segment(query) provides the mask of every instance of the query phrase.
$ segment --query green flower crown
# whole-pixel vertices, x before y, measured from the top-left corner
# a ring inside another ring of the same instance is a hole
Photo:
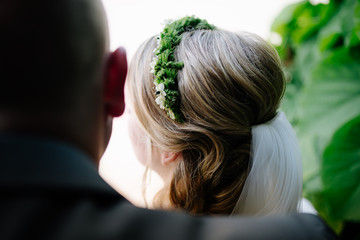
[[[156,91],[155,93],[156,97],[155,101],[160,107],[160,108],[165,110],[170,118],[180,123],[184,122],[184,116],[180,109],[181,100],[178,88],[177,75],[179,70],[183,68],[184,64],[183,62],[175,62],[174,53],[175,49],[181,40],[181,36],[184,32],[188,32],[205,29],[206,30],[211,30],[215,29],[215,26],[208,24],[206,20],[199,19],[192,16],[187,17],[174,21],[168,21],[163,30],[157,38],[158,42],[158,47],[154,50],[155,56],[151,64],[151,73],[154,73],[154,82]]]

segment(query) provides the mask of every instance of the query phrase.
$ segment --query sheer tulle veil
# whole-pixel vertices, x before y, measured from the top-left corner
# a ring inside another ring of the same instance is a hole
[[[234,208],[232,214],[259,216],[274,214],[284,214],[298,211],[302,193],[302,167],[300,151],[295,132],[283,112],[279,112],[272,120],[263,124],[252,127],[252,139],[249,169],[249,174],[247,178],[242,192]]]

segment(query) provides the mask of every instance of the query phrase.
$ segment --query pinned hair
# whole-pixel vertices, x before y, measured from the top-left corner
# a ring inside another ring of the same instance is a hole
[[[134,106],[134,112],[155,146],[169,151],[182,153],[183,159],[175,169],[170,185],[164,187],[158,194],[154,205],[160,207],[165,206],[170,201],[171,206],[178,209],[183,209],[194,214],[230,214],[234,207],[242,191],[248,173],[251,139],[251,127],[268,121],[274,117],[285,89],[285,81],[278,55],[274,49],[258,36],[248,33],[236,33],[215,29],[210,31],[206,30],[199,30],[183,33],[179,44],[174,52],[174,58],[176,62],[181,61],[184,65],[177,75],[177,85],[181,100],[179,107],[186,120],[182,123],[172,120],[157,104],[153,93],[154,75],[149,72],[149,65],[154,57],[153,49],[157,46],[156,37],[152,37],[139,48],[130,65],[127,86],[130,100]]]

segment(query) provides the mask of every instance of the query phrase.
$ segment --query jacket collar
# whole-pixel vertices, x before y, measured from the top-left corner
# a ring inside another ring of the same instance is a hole
[[[100,192],[119,195],[100,177],[96,168],[89,157],[77,149],[64,143],[48,139],[38,137],[9,134],[0,134],[0,187],[10,189],[24,188],[29,189],[45,189],[50,190],[66,189],[74,191],[83,191]]]

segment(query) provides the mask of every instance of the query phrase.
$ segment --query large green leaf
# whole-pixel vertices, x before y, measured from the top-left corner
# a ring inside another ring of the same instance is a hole
[[[353,23],[353,28],[351,31],[351,33],[349,39],[349,46],[351,47],[360,45],[360,0],[357,0],[354,6],[354,12],[352,21]],[[356,57],[359,57],[360,53],[359,55],[360,50],[358,47],[356,51],[358,52],[358,53]]]
[[[360,44],[360,0],[354,0],[354,5],[353,3],[352,10],[353,14],[350,14],[351,18],[351,20],[349,19],[348,27],[349,33],[347,34],[346,43],[349,47],[359,46]]]
[[[304,89],[302,102],[301,100],[302,117],[301,126],[299,129],[299,134],[313,134],[330,138],[333,132],[350,119],[360,114],[360,61],[352,58],[347,48],[341,48],[333,52],[317,65],[314,69],[311,75],[311,81]]]
[[[285,93],[284,98],[282,102],[281,109],[286,113],[289,120],[295,128],[299,121],[299,112],[300,114],[299,101],[303,92],[303,87],[311,82],[311,74],[314,68],[321,58],[320,52],[318,51],[316,38],[311,38],[296,48],[296,55],[294,56],[293,63],[290,67],[287,68],[287,74],[288,78],[287,89]]]
[[[322,61],[319,62],[313,69],[311,73],[311,80],[303,89],[300,95],[298,110],[299,118],[298,124],[296,128],[302,152],[304,179],[304,190],[306,195],[317,190],[322,187],[317,179],[320,174],[322,154],[332,135],[335,130],[354,117],[360,114],[360,63],[349,56],[348,49],[343,48],[333,52]],[[310,183],[315,181],[317,183]]]
[[[291,32],[291,36],[293,40],[296,44],[299,44],[310,37],[316,34],[319,29],[325,24],[327,23],[333,11],[333,4],[329,4],[325,5],[323,4],[313,5],[309,2],[307,2],[303,10],[296,18],[296,24],[297,30]]]
[[[331,1],[329,6],[323,5],[313,6],[305,1],[292,5],[279,16],[273,25],[273,30],[276,30],[284,36],[295,36],[292,34],[301,34],[309,36],[312,34],[302,34],[307,30],[313,32],[315,28],[320,28],[319,34],[308,38],[300,44],[292,46],[293,56],[292,64],[288,65],[287,69],[292,77],[288,85],[281,108],[285,111],[298,134],[303,156],[304,178],[304,185],[305,193],[315,192],[322,188],[319,177],[323,151],[333,132],[339,127],[360,112],[360,85],[360,63],[352,57],[354,50],[350,50],[345,44],[344,40],[354,26],[357,18],[354,14],[357,5],[360,0],[348,0],[344,1]],[[317,24],[299,24],[301,20],[295,18],[304,18],[306,15],[308,19],[318,18]],[[322,19],[331,19],[331,21],[325,24]],[[283,43],[289,47],[291,41]],[[338,42],[339,35],[342,40]],[[333,43],[338,43],[335,47]]]
[[[319,4],[315,6],[308,1],[303,1],[287,6],[277,17],[271,26],[271,30],[278,33],[282,38],[282,45],[277,47],[281,59],[285,61],[285,65],[289,61],[291,61],[295,51],[296,55],[296,48],[302,44],[302,43],[316,35],[320,28],[326,24],[332,16],[334,12],[336,12],[339,4],[333,1],[328,4]]]
[[[317,182],[313,187],[308,181],[311,181],[318,176],[321,166],[321,157],[324,150],[335,130],[354,117],[360,114],[360,63],[350,57],[347,49],[339,49],[327,57],[316,66],[314,68],[311,75],[311,82],[305,86],[301,96],[302,99],[299,106],[299,123],[297,127],[297,131],[302,152],[303,157],[304,179],[304,190],[306,194],[320,189],[314,189],[315,185],[321,187]]]
[[[293,40],[290,36],[293,30],[296,29],[296,20],[299,14],[305,9],[307,3],[306,1],[302,1],[297,3],[292,4],[283,9],[281,13],[277,16],[273,22],[271,27],[271,31],[278,33],[281,37],[282,41],[281,45],[276,47],[277,50],[282,60],[284,61],[285,65],[291,64],[292,59],[293,55],[292,52],[293,44]],[[287,60],[290,63],[286,63]]]
[[[292,5],[282,12],[272,25],[272,30],[280,34],[283,39],[282,45],[277,47],[287,72],[286,76],[291,76],[287,88],[281,108],[286,112],[297,133],[302,153],[303,164],[304,194],[314,205],[319,212],[338,233],[342,230],[343,221],[360,221],[359,198],[360,191],[357,186],[360,181],[359,163],[353,163],[355,158],[359,159],[358,153],[354,145],[344,143],[351,140],[349,131],[341,137],[336,136],[331,140],[334,132],[352,119],[360,115],[360,0],[330,0],[330,4],[313,6],[307,0]],[[334,154],[328,152],[337,145],[339,146]],[[358,130],[352,137],[360,139]],[[335,160],[342,159],[341,163],[335,162]],[[346,131],[344,126],[339,132]],[[355,145],[359,146],[358,139]],[[348,173],[348,179],[344,179]],[[343,145],[338,144],[342,141]]]
[[[356,3],[356,5],[354,9],[354,27],[355,25],[354,29],[356,36],[357,34],[358,39],[360,39],[360,0],[358,0]]]
[[[322,178],[323,180],[323,189],[322,194],[329,208],[328,208],[331,218],[346,221],[360,221],[360,139],[360,115],[350,121],[340,128],[334,135],[331,142],[327,147],[324,153],[323,160]]]
[[[349,47],[357,45],[359,42],[359,38],[356,33],[356,28],[358,17],[356,14],[357,10],[360,0],[345,0],[342,5],[340,9],[331,19],[327,24],[327,25],[322,28],[319,33],[319,46],[322,51],[326,49],[338,47],[344,44]]]
[[[303,1],[289,5],[282,10],[280,14],[276,17],[271,26],[271,30],[276,32],[283,36],[289,33],[291,31],[289,31],[291,26],[289,25],[293,25],[300,12],[306,7],[306,1]]]

